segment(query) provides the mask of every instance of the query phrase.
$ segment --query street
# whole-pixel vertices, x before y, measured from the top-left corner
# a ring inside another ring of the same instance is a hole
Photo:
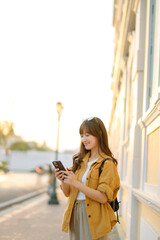
[[[0,240],[23,240],[21,239],[28,240],[61,240],[61,239],[65,240],[69,239],[68,233],[61,232],[61,225],[63,214],[67,200],[60,189],[58,188],[57,193],[60,204],[58,205],[48,205],[49,196],[45,193],[32,199],[31,199],[2,211],[0,211]],[[112,232],[108,235],[108,240],[120,240],[116,227],[114,227]]]
[[[58,188],[57,193],[60,204],[58,205],[48,205],[48,194],[42,194],[42,195],[26,201],[20,204],[11,207],[5,210],[0,212],[0,240],[23,240],[21,239],[28,240],[69,240],[69,234],[61,231],[61,225],[63,214],[67,200],[60,189]],[[116,226],[109,235],[108,240],[118,240],[120,239],[118,235]]]
[[[48,184],[48,176],[47,174],[43,175],[39,175],[36,173],[16,173],[11,172],[4,174],[0,174],[0,203],[19,197],[20,197],[31,192],[33,192],[37,190],[47,186]]]
[[[57,194],[60,204],[58,205],[48,205],[49,196],[45,193],[41,194],[37,196],[17,204],[12,204],[7,208],[0,210],[0,240],[34,240],[58,240],[62,239],[64,240],[68,240],[69,238],[68,234],[61,231],[61,225],[63,214],[65,207],[67,199],[63,194],[59,187],[59,183],[57,181]],[[38,175],[34,173],[13,173],[9,173],[0,175],[0,201],[1,205],[7,201],[14,199],[18,197],[21,197],[38,189],[46,187],[47,190],[48,180],[48,175]],[[115,227],[110,235],[109,233],[109,240],[119,240],[118,233]]]
[[[66,201],[63,196],[63,200],[61,194],[59,194],[59,198],[62,204],[58,205],[48,205],[48,194],[42,194],[42,195],[34,198],[15,206],[8,209],[0,212],[0,240],[6,240],[4,239],[13,240],[23,240],[21,239],[28,240],[58,240],[62,239],[64,240],[68,240],[68,234],[61,232],[61,226],[62,216],[64,209]]]

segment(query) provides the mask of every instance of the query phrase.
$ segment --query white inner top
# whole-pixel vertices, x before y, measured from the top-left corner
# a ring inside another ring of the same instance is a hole
[[[86,185],[86,177],[91,166],[94,162],[97,162],[95,161],[99,158],[96,159],[92,161],[88,162],[86,170],[82,178],[81,183],[85,185]],[[85,200],[86,199],[85,194],[80,191],[79,192],[77,196],[77,200]]]

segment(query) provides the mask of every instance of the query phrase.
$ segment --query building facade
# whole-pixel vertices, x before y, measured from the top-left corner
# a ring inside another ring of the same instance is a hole
[[[113,19],[113,25],[115,29],[115,43],[112,79],[113,100],[109,128],[109,135],[111,144],[111,148],[119,162],[118,168],[121,180],[121,187],[119,197],[121,204],[120,210],[121,220],[120,226],[126,236],[122,239],[133,240],[160,240],[160,0],[114,0]]]

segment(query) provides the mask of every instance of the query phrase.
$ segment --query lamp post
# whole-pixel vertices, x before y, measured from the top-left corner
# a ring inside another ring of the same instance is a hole
[[[56,105],[58,116],[58,124],[57,135],[56,150],[55,160],[58,160],[59,146],[59,138],[60,122],[60,118],[63,110],[63,106],[61,102],[57,102]],[[53,183],[53,191],[51,195],[50,200],[47,202],[50,204],[59,204],[58,197],[57,199],[56,186],[56,178],[54,174]]]

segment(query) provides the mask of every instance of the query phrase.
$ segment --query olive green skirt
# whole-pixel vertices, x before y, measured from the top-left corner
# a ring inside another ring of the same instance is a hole
[[[89,227],[86,210],[85,200],[77,200],[74,205],[73,211],[72,214],[70,223],[70,227],[69,232],[70,240],[92,240],[92,239]],[[97,239],[95,240],[108,240],[107,235],[104,236]]]

